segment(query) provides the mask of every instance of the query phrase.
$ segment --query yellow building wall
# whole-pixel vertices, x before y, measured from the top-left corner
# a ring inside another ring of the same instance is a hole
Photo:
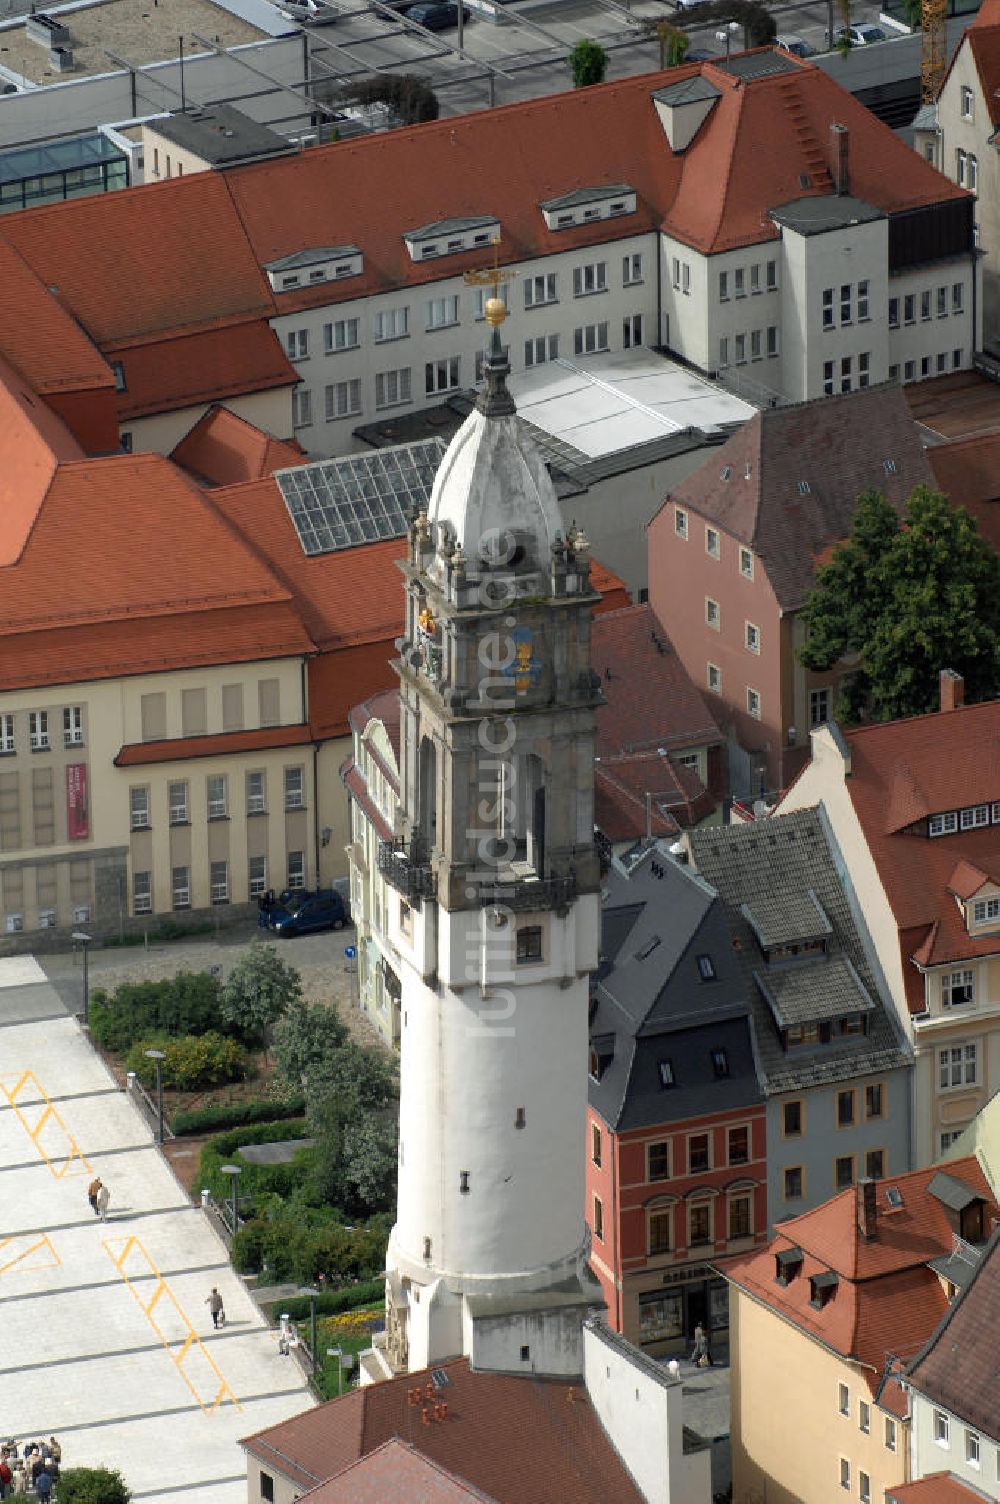
[[[849,1498],[858,1501],[860,1471],[869,1474],[871,1504],[883,1504],[885,1491],[905,1481],[906,1438],[902,1423],[897,1421],[895,1452],[885,1446],[884,1413],[875,1408],[865,1369],[830,1352],[795,1327],[732,1286],[730,1290],[731,1436],[734,1504],[829,1504]],[[871,1406],[869,1435],[859,1428],[859,1404],[863,1399]],[[849,1415],[840,1415],[839,1384],[848,1386]],[[850,1490],[841,1487],[840,1459],[850,1462]]]
[[[145,416],[123,418],[119,424],[120,434],[131,434],[131,449],[133,453],[150,452],[168,455],[208,409],[209,403],[195,405]],[[226,397],[219,404],[273,437],[284,439],[291,437],[293,432],[291,399],[292,385],[273,389]]]

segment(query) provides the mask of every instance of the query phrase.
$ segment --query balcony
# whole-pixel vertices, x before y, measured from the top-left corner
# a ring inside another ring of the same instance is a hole
[[[478,894],[480,904],[484,906],[506,908],[514,912],[542,912],[549,911],[564,912],[577,897],[577,881],[575,875],[542,879],[533,876],[525,878],[513,872],[509,877],[501,873],[495,882],[480,884]]]
[[[379,841],[377,864],[378,871],[392,887],[414,906],[418,906],[422,900],[435,898],[437,889],[436,875],[426,857],[426,850],[422,842],[415,840],[408,845],[401,841]]]

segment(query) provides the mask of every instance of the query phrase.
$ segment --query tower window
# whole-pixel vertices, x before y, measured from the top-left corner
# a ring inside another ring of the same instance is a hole
[[[515,1122],[515,1129],[523,1129],[526,1125],[526,1116],[525,1109],[523,1106],[516,1109]]]
[[[519,964],[542,961],[543,957],[542,946],[542,928],[538,926],[525,926],[517,930],[516,960]]]
[[[460,1191],[463,1195],[470,1192],[470,1171],[464,1170],[460,1172]]]
[[[522,1345],[520,1349],[520,1358],[522,1362],[526,1362],[530,1361],[530,1347],[527,1345]]]
[[[431,1257],[432,1242],[430,1237],[425,1237],[423,1240],[423,1258],[428,1261]]]

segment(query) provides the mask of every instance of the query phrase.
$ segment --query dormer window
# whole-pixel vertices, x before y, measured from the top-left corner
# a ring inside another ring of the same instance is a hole
[[[589,1073],[594,1080],[599,1082],[613,1061],[614,1057],[614,1040],[612,1036],[595,1037],[591,1042]]]
[[[810,1277],[810,1305],[817,1310],[822,1310],[833,1297],[839,1282],[837,1274],[832,1271],[824,1271]]]
[[[803,1262],[803,1254],[800,1247],[795,1246],[778,1252],[775,1257],[776,1272],[775,1279],[778,1284],[785,1287],[800,1274]]]
[[[403,232],[403,240],[412,261],[416,262],[478,249],[499,241],[501,230],[499,219],[490,215],[468,215],[441,220]]]
[[[981,804],[973,807],[963,808],[960,812],[960,829],[965,830],[987,826],[990,822],[989,804]]]
[[[666,1088],[674,1087],[675,1079],[672,1063],[669,1059],[661,1059],[658,1064],[658,1068],[661,1087]]]
[[[707,954],[697,955],[697,964],[699,975],[702,981],[710,981],[716,979],[716,971],[711,957]]]
[[[956,832],[958,828],[958,814],[956,810],[930,816],[928,824],[928,833],[932,838]]]
[[[948,1008],[974,1004],[974,973],[970,968],[945,973],[942,977],[942,1006]]]
[[[591,224],[600,220],[636,212],[637,201],[635,191],[627,184],[578,188],[558,197],[540,203],[539,208],[547,228],[551,231],[567,229],[576,225]]]
[[[1000,917],[1000,897],[974,901],[973,907],[973,918],[975,924],[980,925],[996,922]]]
[[[265,269],[273,291],[280,293],[345,277],[362,275],[363,257],[360,249],[352,245],[308,248],[265,264]]]

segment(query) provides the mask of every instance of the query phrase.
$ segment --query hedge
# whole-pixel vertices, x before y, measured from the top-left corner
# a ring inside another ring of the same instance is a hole
[[[340,1290],[323,1292],[317,1295],[316,1304],[317,1313],[321,1316],[333,1315],[369,1305],[384,1298],[385,1286],[384,1278],[375,1278],[352,1285]],[[286,1314],[293,1320],[307,1319],[310,1315],[311,1301],[305,1297],[294,1297],[272,1303],[264,1309],[270,1322],[277,1322],[281,1314]]]
[[[120,1471],[103,1468],[79,1467],[60,1471],[57,1489],[60,1504],[128,1504],[132,1496]]]
[[[156,1075],[155,1062],[144,1053],[151,1048],[161,1049],[165,1057],[162,1062],[162,1083],[169,1088],[188,1090],[224,1085],[243,1078],[246,1070],[244,1053],[237,1040],[224,1038],[214,1030],[198,1035],[183,1035],[179,1037],[158,1036],[137,1040],[127,1052],[124,1062],[126,1071],[134,1072],[147,1088],[153,1087]]]
[[[305,1105],[304,1098],[298,1094],[286,1100],[261,1100],[212,1105],[175,1114],[171,1121],[172,1131],[178,1136],[201,1134],[217,1129],[229,1128],[240,1125],[261,1123],[302,1116]],[[247,1142],[246,1136],[241,1134],[241,1142]]]
[[[200,1035],[212,1030],[227,1035],[242,1036],[222,1019],[219,978],[207,972],[193,973],[182,971],[171,979],[122,984],[111,996],[99,988],[92,995],[89,1016],[91,1032],[98,1044],[111,1050],[124,1051],[137,1040],[153,1034],[180,1035]]]
[[[232,1191],[229,1178],[220,1173],[221,1165],[234,1157],[240,1147],[247,1144],[283,1141],[310,1136],[309,1125],[303,1117],[291,1120],[248,1125],[214,1137],[204,1145],[200,1155],[197,1183],[198,1188],[207,1188],[218,1201],[227,1201]],[[236,1192],[240,1198],[271,1194],[287,1197],[300,1185],[305,1177],[310,1150],[303,1150],[291,1164],[259,1165],[243,1162]]]

